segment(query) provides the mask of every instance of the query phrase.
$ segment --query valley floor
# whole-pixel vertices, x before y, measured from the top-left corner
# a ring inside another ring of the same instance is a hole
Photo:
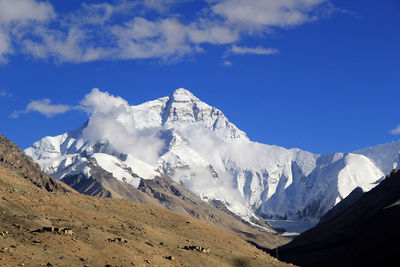
[[[297,236],[303,232],[315,226],[318,222],[317,220],[309,221],[303,220],[305,221],[297,220],[298,221],[292,220],[267,220],[273,228],[278,229],[284,229],[284,232],[280,234],[281,236],[286,237],[293,238]]]

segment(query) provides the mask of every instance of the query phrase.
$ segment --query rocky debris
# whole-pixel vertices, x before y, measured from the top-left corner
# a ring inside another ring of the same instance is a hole
[[[115,237],[117,238],[110,238],[105,241],[112,242],[124,243],[128,243],[128,242],[127,240],[120,237]]]
[[[145,244],[151,247],[154,247],[154,245],[148,241],[146,241]]]
[[[210,253],[210,248],[206,248],[201,246],[187,246],[187,245],[182,248],[186,250],[198,251],[204,253]]]
[[[175,258],[174,256],[166,256],[165,258],[172,261],[176,259]]]
[[[8,235],[8,231],[4,231],[0,233],[1,236],[7,236]]]
[[[20,229],[23,227],[19,224],[14,223],[15,224],[11,225],[17,228]]]
[[[62,233],[67,235],[71,235],[73,234],[73,230],[69,228],[53,227],[43,227],[43,228],[33,231],[34,232],[41,232],[39,233],[47,232]]]

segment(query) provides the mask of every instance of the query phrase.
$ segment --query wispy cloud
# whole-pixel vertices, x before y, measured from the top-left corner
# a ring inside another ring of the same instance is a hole
[[[26,114],[32,112],[38,112],[47,117],[52,117],[58,114],[62,114],[74,109],[79,108],[71,106],[67,105],[57,104],[52,104],[50,99],[42,99],[40,100],[36,100],[32,101],[28,104],[24,110],[16,111],[15,111],[10,115],[12,118],[16,118],[20,116],[22,114]]]
[[[6,90],[0,90],[0,97],[12,97],[12,94],[10,93]]]
[[[269,0],[219,0],[221,1],[214,1],[216,3],[211,6],[211,10],[216,14],[225,18],[226,22],[237,27],[249,30],[262,30],[266,27],[286,27],[299,25],[318,19],[318,16],[313,12],[327,0],[287,0],[283,1]]]
[[[52,5],[46,2],[39,2],[35,0],[21,0],[17,1],[13,0],[0,0],[0,63],[6,63],[7,61],[6,55],[15,53],[15,48],[13,45],[12,40],[21,38],[21,29],[26,27],[29,25],[38,25],[55,18],[56,16]]]
[[[400,125],[399,125],[394,129],[389,132],[393,135],[400,135]]]
[[[225,60],[222,64],[225,66],[229,67],[232,66],[232,62],[228,60]]]
[[[101,60],[163,59],[164,60],[180,58],[190,54],[203,52],[206,44],[231,46],[252,34],[268,34],[270,28],[285,28],[300,25],[320,18],[321,10],[332,7],[328,0],[207,0],[201,10],[194,11],[198,16],[187,16],[172,11],[176,7],[191,0],[165,0],[133,1],[123,0],[91,4],[83,3],[80,8],[69,13],[57,13],[52,5],[48,2],[36,0],[0,0],[0,61],[5,63],[10,55],[23,53],[39,59],[49,59],[59,62],[70,62],[77,63]],[[232,52],[239,54],[251,53],[261,55],[276,53],[277,49],[240,47],[232,46]]]
[[[244,47],[233,45],[230,50],[231,53],[241,55],[251,54],[260,55],[274,55],[279,54],[279,50],[277,49],[272,48],[256,47]]]

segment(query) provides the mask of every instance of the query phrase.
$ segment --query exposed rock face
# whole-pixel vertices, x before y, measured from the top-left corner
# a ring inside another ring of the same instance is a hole
[[[145,194],[129,183],[123,182],[117,179],[110,173],[100,167],[94,158],[88,158],[88,166],[90,169],[90,173],[89,177],[79,173],[67,176],[60,180],[69,185],[80,193],[93,196],[112,198],[123,198],[149,204],[157,204],[157,201],[150,196]]]
[[[41,171],[39,165],[30,158],[24,154],[24,153],[19,147],[2,135],[0,135],[0,165],[15,172],[31,182],[37,186],[51,192],[56,191],[70,192],[74,190],[68,186],[61,182],[46,174]]]
[[[221,229],[234,234],[254,244],[267,247],[273,247],[277,244],[282,244],[287,242],[287,240],[271,234],[275,232],[268,223],[261,219],[254,222],[255,226],[244,221],[238,216],[230,212],[223,203],[216,204],[217,208],[203,201],[183,186],[178,184],[169,178],[161,175],[153,179],[147,180],[143,178],[137,188],[128,183],[120,181],[99,166],[94,159],[89,159],[90,177],[88,178],[82,175],[68,176],[64,177],[62,181],[68,184],[81,193],[102,197],[125,198],[143,203],[161,206],[173,211],[210,223]]]
[[[203,102],[186,89],[181,88],[174,91],[170,96],[147,102],[141,105],[133,107],[134,112],[140,116],[141,126],[152,127],[164,127],[168,129],[174,129],[178,127],[186,127],[194,125],[200,125],[215,132],[217,136],[224,140],[230,141],[247,142],[249,140],[245,133],[229,122],[225,115],[218,109]]]
[[[279,258],[301,266],[396,266],[400,260],[399,248],[400,229],[398,226],[400,218],[400,171],[396,169],[377,186],[369,192],[363,194],[355,203],[336,212],[313,228],[303,233],[288,244],[279,248]]]

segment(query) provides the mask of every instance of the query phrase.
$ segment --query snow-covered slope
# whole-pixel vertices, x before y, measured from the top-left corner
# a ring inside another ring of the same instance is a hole
[[[372,160],[376,166],[386,174],[390,173],[392,169],[398,168],[400,161],[400,140],[385,144],[379,145],[356,151],[354,153],[360,154],[364,155]]]
[[[132,107],[124,100],[95,89],[81,102],[90,114],[89,120],[79,129],[54,137],[45,137],[24,152],[38,162],[44,171],[59,179],[67,175],[81,173],[89,177],[88,159],[94,158],[101,167],[114,175],[118,179],[137,186],[141,178],[150,179],[161,173],[169,176],[186,187],[206,201],[219,200],[226,204],[230,210],[248,221],[255,214],[268,218],[287,218],[295,220],[316,220],[335,204],[345,197],[356,187],[362,187],[364,191],[370,190],[398,159],[400,143],[388,144],[388,148],[362,151],[356,153],[320,155],[297,149],[290,149],[262,144],[250,141],[247,136],[227,119],[221,111],[204,103],[185,89],[179,89],[169,96]],[[384,163],[379,160],[386,151],[390,152]]]

